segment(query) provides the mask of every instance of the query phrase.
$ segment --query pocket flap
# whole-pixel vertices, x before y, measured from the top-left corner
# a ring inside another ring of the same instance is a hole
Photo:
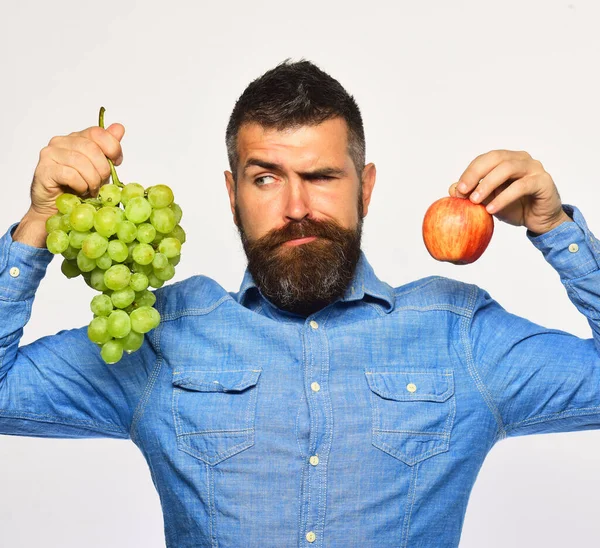
[[[372,370],[365,373],[370,389],[383,398],[399,401],[421,401],[444,402],[454,393],[453,370],[428,370],[382,371]]]
[[[262,370],[182,370],[178,371],[174,371],[172,381],[173,385],[186,389],[203,392],[240,392],[256,384],[260,375]]]

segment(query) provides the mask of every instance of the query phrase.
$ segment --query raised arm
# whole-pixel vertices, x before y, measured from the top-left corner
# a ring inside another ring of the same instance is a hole
[[[105,130],[95,126],[66,136],[54,137],[40,154],[31,189],[31,207],[17,227],[13,226],[0,240],[0,433],[6,434],[48,437],[129,437],[135,412],[155,360],[154,350],[147,337],[141,349],[125,357],[117,364],[109,366],[101,359],[98,347],[88,340],[85,328],[62,331],[53,336],[42,338],[27,346],[19,346],[24,326],[29,319],[34,296],[52,256],[45,248],[45,220],[56,212],[53,201],[66,188],[80,195],[95,195],[102,183],[107,180],[110,172],[107,156],[119,164],[121,160],[120,140],[125,129],[117,123]]]

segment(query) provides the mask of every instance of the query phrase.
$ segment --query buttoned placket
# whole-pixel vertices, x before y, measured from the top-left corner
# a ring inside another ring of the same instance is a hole
[[[306,319],[303,329],[304,363],[304,380],[310,417],[309,456],[306,460],[303,476],[301,516],[302,529],[300,533],[304,546],[323,546],[323,529],[326,501],[327,458],[330,452],[332,436],[332,408],[328,385],[329,367],[329,348],[325,326],[327,316],[321,316],[317,319]]]

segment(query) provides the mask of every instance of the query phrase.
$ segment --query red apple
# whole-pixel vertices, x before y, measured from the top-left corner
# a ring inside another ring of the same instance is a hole
[[[428,208],[423,221],[423,238],[426,248],[434,259],[459,265],[472,263],[480,257],[487,247],[492,237],[494,226],[493,218],[481,204],[475,204],[466,198],[450,197],[445,197],[436,201]]]

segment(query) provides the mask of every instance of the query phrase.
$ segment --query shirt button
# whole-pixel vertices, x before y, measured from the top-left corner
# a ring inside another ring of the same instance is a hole
[[[311,456],[309,460],[310,464],[314,466],[318,465],[319,461],[319,460],[318,456],[314,455],[312,456]]]
[[[569,245],[568,250],[572,253],[573,253],[577,252],[579,248],[578,244],[574,243],[573,243]]]
[[[20,271],[18,267],[12,267],[9,272],[10,276],[14,278],[18,277],[20,273]]]
[[[416,385],[413,383],[409,383],[406,387],[407,390],[412,393],[416,391],[417,389]]]
[[[320,387],[319,383],[315,382],[314,382],[312,383],[311,384],[311,388],[314,392],[318,392],[320,389]]]
[[[314,532],[311,531],[306,534],[306,540],[311,543],[315,541],[316,540],[316,536]]]
[[[316,321],[312,320],[309,325],[310,325],[310,327],[316,330],[317,328],[318,330],[319,325]]]

